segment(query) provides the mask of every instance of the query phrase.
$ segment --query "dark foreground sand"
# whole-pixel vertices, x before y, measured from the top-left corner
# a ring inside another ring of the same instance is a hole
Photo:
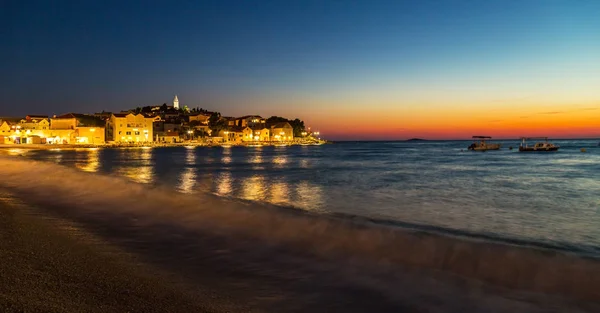
[[[56,228],[56,220],[31,215],[30,212],[22,212],[18,207],[0,203],[0,312],[225,312],[248,311],[248,308],[234,304],[209,292],[204,294],[189,290],[185,286],[163,273],[139,262],[130,256],[83,234],[75,237],[73,233]]]
[[[244,251],[234,243],[201,237],[200,242],[208,247],[205,251],[196,245],[190,246],[185,234],[176,232],[170,240],[153,238],[157,234],[128,234],[133,239],[128,244],[123,237],[119,248],[69,222],[36,211],[19,203],[7,203],[0,200],[0,303],[0,312],[596,312],[598,305],[550,300],[533,295],[521,294],[457,280],[446,280],[442,277],[403,272],[400,276],[380,277],[374,276],[364,279],[358,284],[338,275],[362,275],[322,264],[319,268],[302,265],[296,257],[283,260],[269,260],[272,250],[263,258],[254,251]],[[112,227],[96,229],[96,233],[115,239],[125,235]],[[388,294],[381,291],[387,281],[393,281]],[[214,248],[221,246],[223,257],[215,256]],[[125,252],[122,247],[140,254]]]
[[[260,255],[249,251],[236,251],[235,256],[247,256],[244,260],[234,261],[226,257],[221,261],[213,255],[207,258],[202,252],[192,253],[198,247],[174,246],[170,251],[171,240],[143,238],[145,234],[131,234],[132,242],[124,246],[143,255],[131,254],[78,227],[69,221],[62,220],[19,202],[7,203],[0,192],[0,279],[0,312],[265,312],[368,312],[372,309],[378,312],[427,312],[415,308],[387,301],[382,297],[366,290],[362,293],[351,286],[339,290],[330,282],[313,290],[309,287],[316,278],[307,276],[299,267],[296,271],[289,265],[260,270],[256,263],[261,262]],[[95,230],[113,239],[122,235],[113,226]],[[211,246],[205,253],[214,254],[215,244],[219,246],[226,243],[215,243],[213,239],[202,239]],[[297,279],[309,280],[308,284],[293,282]],[[301,298],[291,299],[290,295],[296,292]],[[169,270],[165,271],[153,265],[159,265]],[[192,276],[193,283],[184,281]],[[188,241],[176,234],[184,243]]]

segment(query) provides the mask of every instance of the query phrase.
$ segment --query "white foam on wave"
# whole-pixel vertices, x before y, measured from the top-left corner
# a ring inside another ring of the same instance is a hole
[[[123,178],[86,173],[54,164],[0,156],[0,187],[8,189],[32,203],[58,207],[72,214],[91,214],[104,213],[143,216],[146,223],[167,223],[190,229],[202,229],[209,232],[235,234],[258,239],[267,243],[283,245],[325,257],[342,257],[388,266],[395,264],[411,267],[445,272],[503,287],[534,292],[554,294],[585,300],[597,301],[600,297],[600,263],[595,260],[554,252],[480,241],[465,240],[438,235],[413,232],[401,229],[386,228],[364,223],[297,213],[287,210],[278,210],[270,207],[233,201],[206,194],[189,195],[129,182]]]

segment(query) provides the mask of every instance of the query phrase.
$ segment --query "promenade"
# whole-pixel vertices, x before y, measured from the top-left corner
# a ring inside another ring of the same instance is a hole
[[[306,145],[314,145],[329,144],[333,142],[322,140],[296,140],[298,141],[282,142],[212,142],[190,141],[174,143],[149,142],[137,143],[115,143],[93,144],[0,144],[0,149],[32,149],[37,150],[68,149],[97,148],[125,148],[148,147],[187,147],[191,146],[206,147],[221,147],[242,146],[246,147],[267,146],[283,146]]]

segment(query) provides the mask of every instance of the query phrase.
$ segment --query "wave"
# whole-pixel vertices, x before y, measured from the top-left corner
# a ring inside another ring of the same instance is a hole
[[[547,249],[520,246],[486,240],[467,239],[443,234],[390,227],[361,218],[344,218],[301,213],[295,210],[283,210],[275,206],[251,204],[206,194],[181,194],[162,188],[133,183],[119,177],[91,174],[50,163],[33,161],[22,158],[0,156],[0,187],[9,190],[29,203],[52,208],[69,216],[79,217],[109,214],[126,217],[135,216],[137,223],[175,226],[179,228],[240,237],[290,249],[327,259],[344,259],[387,267],[397,265],[416,270],[430,270],[509,289],[563,296],[581,300],[596,301],[600,298],[600,264],[598,260]]]

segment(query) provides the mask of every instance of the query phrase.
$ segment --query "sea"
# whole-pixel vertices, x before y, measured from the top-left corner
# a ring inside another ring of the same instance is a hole
[[[501,141],[502,149],[498,151],[476,152],[466,150],[470,141],[344,142],[314,146],[202,147],[132,148],[118,149],[67,149],[36,150],[14,149],[10,151],[32,159],[52,162],[83,171],[124,178],[132,183],[170,189],[174,198],[179,194],[208,193],[233,200],[273,204],[282,208],[291,208],[319,215],[329,215],[393,227],[404,228],[503,242],[516,245],[541,247],[580,255],[600,257],[600,140],[556,140],[561,150],[549,153],[519,153],[517,141]]]

